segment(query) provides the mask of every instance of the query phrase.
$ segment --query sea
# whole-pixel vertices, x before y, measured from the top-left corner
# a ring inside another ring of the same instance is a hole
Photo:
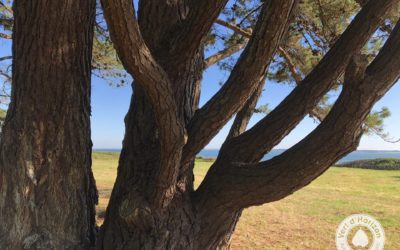
[[[338,163],[349,162],[349,161],[360,160],[372,159],[381,158],[400,158],[400,151],[389,151],[369,150],[357,150],[347,155],[338,161]],[[216,158],[218,155],[219,149],[204,149],[197,155],[206,158]],[[284,152],[286,149],[274,149],[264,156],[263,160],[267,160],[272,158]],[[113,152],[120,152],[120,149],[94,149],[94,151]]]
[[[400,158],[400,151],[390,151],[368,150],[357,150],[347,155],[338,161],[337,163],[349,162],[350,161],[361,160],[381,158]],[[218,154],[219,150],[215,149],[206,149],[201,151],[198,155],[207,158],[216,158]],[[272,151],[268,153],[264,156],[263,160],[267,160],[279,155],[285,151],[285,149],[273,149]]]

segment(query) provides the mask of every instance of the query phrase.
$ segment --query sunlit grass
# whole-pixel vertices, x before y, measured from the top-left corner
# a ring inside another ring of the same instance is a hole
[[[337,226],[345,217],[355,213],[367,213],[379,220],[386,231],[386,249],[400,249],[400,171],[369,170],[361,169],[339,168],[333,167],[309,186],[280,201],[265,205],[251,208],[245,210],[234,235],[232,245],[232,249],[336,249],[334,240]],[[105,210],[112,187],[115,180],[118,157],[118,153],[101,153],[95,152],[93,156],[93,169],[100,196],[98,212],[102,212]],[[212,162],[203,160],[197,160],[195,170],[195,186],[200,184]]]

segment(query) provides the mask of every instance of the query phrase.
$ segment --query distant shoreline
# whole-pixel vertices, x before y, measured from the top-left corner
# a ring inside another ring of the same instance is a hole
[[[119,152],[123,149],[106,148],[96,148],[92,150],[96,152]],[[353,152],[370,152],[368,151],[375,152],[396,152],[400,153],[400,150],[357,150]],[[219,149],[204,149],[206,150],[215,151],[219,151]],[[275,150],[280,150],[284,151],[288,149],[272,149]]]
[[[400,158],[400,150],[357,150],[340,159],[337,163],[341,163],[350,161],[361,160],[365,160],[383,158]],[[215,149],[214,150],[210,149],[204,149],[196,156],[200,158],[210,159],[214,159],[218,156],[219,150]],[[275,149],[270,152],[264,156],[263,160],[267,160],[279,155],[287,149]],[[121,152],[121,149],[111,149],[104,148],[100,149],[93,149],[94,152],[114,152],[118,153]]]

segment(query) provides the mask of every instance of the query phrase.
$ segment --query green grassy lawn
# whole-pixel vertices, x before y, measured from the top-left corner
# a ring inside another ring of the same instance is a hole
[[[400,249],[400,171],[368,170],[362,169],[340,168],[333,167],[309,186],[280,201],[256,207],[249,208],[244,211],[233,238],[232,247],[234,249],[335,249],[335,234],[337,226],[347,216],[357,213],[366,213],[380,221],[385,230],[386,236],[386,244],[385,249]],[[118,153],[97,153],[93,153],[93,169],[100,196],[98,210],[100,214],[104,211],[115,179]],[[212,162],[197,159],[195,168],[196,186],[200,183]]]

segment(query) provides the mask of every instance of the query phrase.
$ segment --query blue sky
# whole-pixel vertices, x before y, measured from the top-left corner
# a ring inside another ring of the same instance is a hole
[[[121,148],[124,131],[124,117],[128,109],[132,91],[130,86],[116,88],[109,85],[106,81],[93,76],[92,83],[92,139],[95,149],[108,148],[118,149]],[[400,138],[400,83],[397,83],[373,108],[377,110],[384,106],[388,107],[391,111],[392,115],[385,121],[385,129],[394,138]],[[204,74],[202,85],[201,94],[200,105],[203,105],[220,87],[219,83],[224,81],[227,77],[227,73],[220,70],[215,66],[208,69]],[[271,109],[278,105],[281,100],[290,93],[293,88],[287,85],[282,85],[272,82],[267,82],[266,87],[261,98],[261,103],[268,103]],[[275,148],[288,148],[303,138],[317,126],[313,119],[307,117]],[[364,136],[361,141],[359,149],[378,150],[400,150],[400,143],[393,144],[385,142],[380,138],[376,136]],[[209,144],[206,149],[218,149],[224,140],[229,130],[230,121]],[[0,43],[0,56],[10,55],[11,42],[2,40]],[[250,123],[250,126],[254,125],[263,115],[255,114]],[[333,97],[339,93],[332,93]]]

